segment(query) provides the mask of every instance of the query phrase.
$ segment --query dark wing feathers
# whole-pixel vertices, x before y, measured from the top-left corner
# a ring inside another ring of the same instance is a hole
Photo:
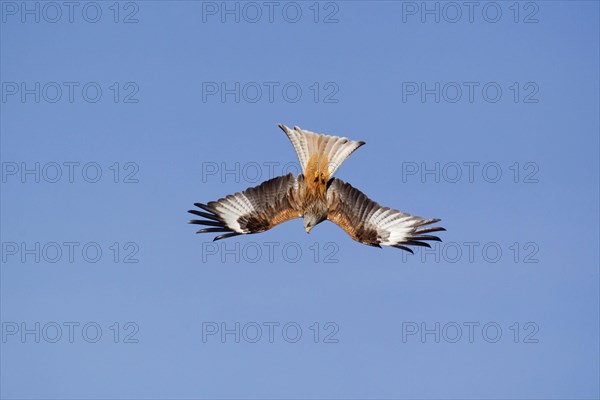
[[[188,221],[193,224],[212,226],[215,228],[208,228],[200,229],[197,233],[214,232],[226,232],[225,234],[216,236],[213,240],[217,240],[244,234],[263,232],[282,222],[302,216],[301,209],[301,200],[304,189],[304,182],[301,177],[297,178],[290,174],[268,180],[258,186],[227,196],[216,201],[212,201],[207,204],[195,203],[195,205],[205,211],[189,210],[189,212],[205,219]]]
[[[379,247],[383,245],[389,246],[412,252],[408,245],[414,246],[431,247],[426,241],[441,241],[440,237],[424,234],[446,230],[441,227],[428,227],[428,225],[441,221],[437,219],[426,219],[404,213],[387,207],[383,207],[370,199],[360,191],[349,184],[334,178],[327,189],[328,219],[340,226],[355,240],[368,245]]]
[[[221,220],[218,216],[204,212],[194,210],[187,211],[198,216],[210,219],[217,221],[221,221]],[[199,203],[195,203],[196,206],[201,208],[208,207],[203,204]]]

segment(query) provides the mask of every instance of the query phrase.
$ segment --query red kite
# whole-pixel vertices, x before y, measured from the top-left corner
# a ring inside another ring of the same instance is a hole
[[[348,156],[366,142],[353,141],[348,138],[319,134],[296,127],[292,130],[280,123],[280,128],[285,132],[295,148],[303,172],[296,177],[291,174],[270,179],[257,186],[205,204],[194,204],[205,211],[192,210],[188,211],[205,219],[188,221],[188,223],[211,226],[196,232],[221,232],[213,240],[217,240],[239,235],[264,232],[281,223],[291,219],[303,217],[307,234],[316,225],[327,219],[335,223],[348,233],[352,239],[365,244],[378,247],[382,245],[394,247],[411,252],[409,245],[431,247],[426,241],[442,241],[437,236],[427,235],[432,232],[445,231],[443,227],[431,227],[441,219],[426,219],[381,206],[347,183],[332,176]]]

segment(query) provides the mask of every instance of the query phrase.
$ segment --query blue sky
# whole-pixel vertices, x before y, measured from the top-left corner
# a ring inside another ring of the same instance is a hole
[[[11,398],[599,398],[599,191],[599,5],[595,1],[476,2],[471,10],[460,3],[364,1],[255,3],[180,1],[101,2],[64,3],[0,2],[2,222],[0,397]],[[215,242],[186,224],[192,203],[210,201],[296,168],[296,155],[277,123],[367,141],[336,173],[379,203],[419,216],[442,218],[444,242],[426,254],[418,249],[413,257],[393,248],[377,249],[355,243],[338,227],[326,221],[307,235],[298,219],[261,234]]]

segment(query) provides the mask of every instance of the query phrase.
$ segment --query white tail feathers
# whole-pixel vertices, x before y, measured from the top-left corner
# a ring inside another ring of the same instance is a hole
[[[347,138],[320,134],[305,130],[295,126],[293,130],[282,124],[278,125],[286,134],[292,143],[298,156],[303,172],[306,172],[309,160],[316,155],[318,160],[324,157],[327,161],[329,177],[332,177],[335,172],[351,153],[366,143],[362,141],[354,141]]]

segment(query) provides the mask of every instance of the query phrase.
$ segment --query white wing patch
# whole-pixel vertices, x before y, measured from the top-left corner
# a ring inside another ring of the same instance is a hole
[[[237,222],[240,217],[251,213],[256,210],[248,199],[243,193],[238,193],[235,195],[230,195],[221,201],[215,203],[214,207],[227,225],[229,227],[235,232],[244,233],[248,233],[249,230],[241,228],[240,224]]]
[[[377,228],[378,232],[383,232],[381,245],[392,246],[402,244],[408,241],[414,240],[418,240],[418,227],[427,220],[425,220],[419,217],[415,217],[398,212],[395,216],[389,217],[386,221],[382,221],[378,223],[373,223]],[[438,222],[435,219],[428,223]]]

